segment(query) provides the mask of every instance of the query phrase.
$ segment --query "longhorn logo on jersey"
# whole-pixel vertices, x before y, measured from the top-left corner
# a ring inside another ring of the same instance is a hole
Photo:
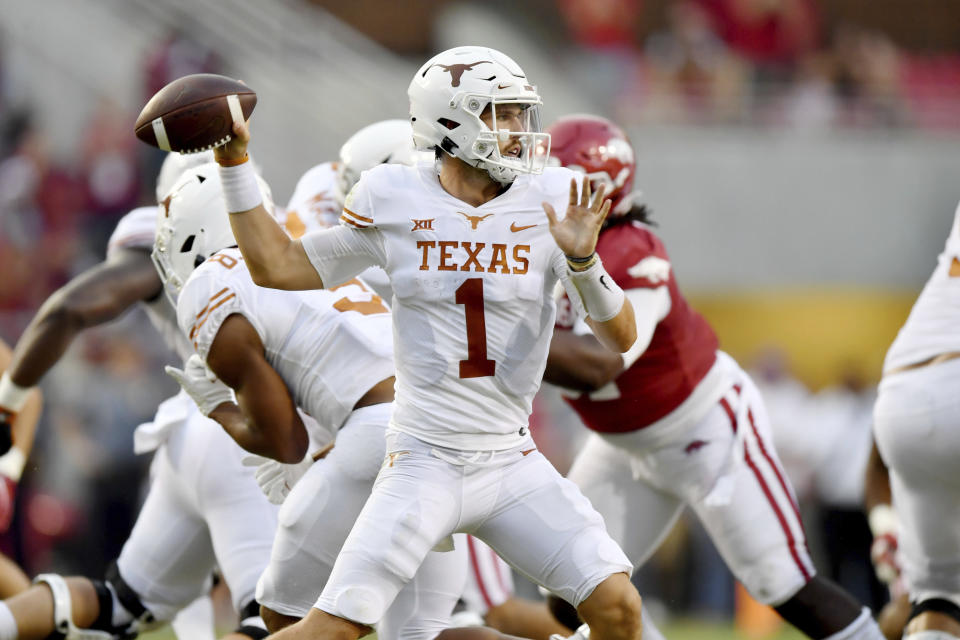
[[[457,213],[464,217],[464,218],[470,222],[472,230],[477,230],[479,223],[483,221],[494,214],[490,213],[482,216],[469,215],[461,211],[457,211]]]
[[[670,264],[667,260],[654,256],[648,256],[628,269],[627,272],[632,278],[649,280],[652,284],[665,283],[669,280],[670,272]]]

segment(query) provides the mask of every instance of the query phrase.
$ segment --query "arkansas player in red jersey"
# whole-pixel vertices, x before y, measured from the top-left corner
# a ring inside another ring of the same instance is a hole
[[[606,350],[573,315],[568,299],[561,299],[544,379],[573,391],[569,402],[592,433],[568,474],[603,516],[610,532],[637,567],[647,560],[671,528],[686,504],[697,514],[730,569],[756,599],[772,606],[788,621],[812,638],[882,638],[869,612],[838,586],[814,572],[793,491],[774,450],[765,407],[753,382],[731,357],[719,350],[716,335],[705,319],[690,307],[679,290],[664,244],[651,227],[647,207],[636,203],[632,190],[635,168],[633,149],[622,130],[603,118],[570,115],[551,126],[552,154],[564,166],[586,172],[595,185],[605,184],[612,200],[611,212],[600,234],[596,251],[634,307],[638,340],[625,355]]]

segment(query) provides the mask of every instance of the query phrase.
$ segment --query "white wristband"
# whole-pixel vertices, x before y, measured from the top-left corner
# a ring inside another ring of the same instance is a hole
[[[579,293],[582,303],[588,314],[594,321],[605,322],[612,319],[621,311],[626,296],[623,291],[606,272],[601,261],[597,259],[588,269],[581,271],[573,271],[568,269],[569,278]]]
[[[238,165],[226,167],[220,166],[219,171],[225,203],[229,212],[233,213],[251,210],[262,203],[263,199],[253,166],[249,160]]]
[[[895,534],[898,529],[898,518],[896,513],[891,505],[883,503],[879,503],[871,509],[868,515],[868,523],[873,536],[876,538],[889,533]]]
[[[26,403],[30,393],[33,388],[31,387],[27,388],[19,386],[13,382],[8,372],[4,372],[0,379],[0,407],[3,407],[14,412],[20,412]]]

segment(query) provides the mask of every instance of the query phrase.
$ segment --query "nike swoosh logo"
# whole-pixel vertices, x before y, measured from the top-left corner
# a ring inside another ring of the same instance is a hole
[[[506,84],[508,85],[498,84],[498,89],[503,89],[508,88],[512,85]]]
[[[604,280],[605,276],[607,275],[601,275],[600,278],[600,282],[609,292],[610,288]]]
[[[528,225],[522,226],[518,226],[515,222],[511,224],[510,229],[511,232],[517,232],[538,226],[537,224]]]

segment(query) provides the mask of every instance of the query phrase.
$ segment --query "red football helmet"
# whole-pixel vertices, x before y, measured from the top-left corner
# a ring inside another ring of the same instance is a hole
[[[606,184],[606,195],[611,201],[611,216],[623,215],[632,208],[634,194],[632,190],[636,165],[632,145],[624,132],[612,122],[604,118],[585,114],[577,114],[560,118],[546,130],[551,136],[550,155],[563,166],[586,173],[591,181],[592,189],[596,190],[601,184]]]

